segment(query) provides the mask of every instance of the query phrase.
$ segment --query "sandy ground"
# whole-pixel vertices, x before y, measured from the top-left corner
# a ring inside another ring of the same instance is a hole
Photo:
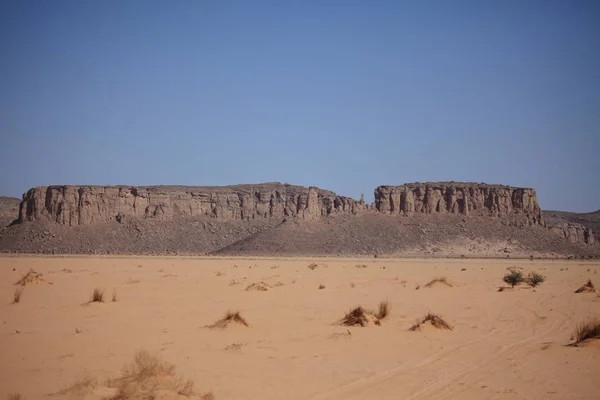
[[[5,257],[0,259],[0,396],[18,392],[26,399],[48,398],[87,376],[103,380],[118,376],[137,350],[145,349],[176,365],[179,374],[194,381],[197,392],[213,392],[216,399],[310,399],[600,399],[600,340],[581,347],[567,347],[575,324],[588,317],[600,315],[600,298],[597,293],[574,294],[574,290],[590,278],[600,288],[600,263],[552,261],[478,260],[291,259]],[[391,302],[391,315],[379,326],[345,328],[336,323],[350,308],[359,305],[375,309],[382,299]],[[502,277],[510,266],[522,267],[525,272],[540,271],[548,280],[535,290],[527,287],[498,292]],[[455,330],[410,332],[411,325],[428,311],[442,315]],[[48,283],[27,284],[19,304],[12,304],[14,284],[30,267],[43,274]],[[238,310],[251,326],[220,330],[205,328],[221,318],[227,310]],[[87,304],[95,287],[106,289],[107,303]],[[424,284],[438,276],[446,276],[453,287],[439,285],[425,289]],[[266,291],[245,291],[247,285],[263,281],[272,287]],[[51,398],[76,398],[73,392]],[[313,262],[320,264],[313,270],[307,267]],[[87,398],[100,398],[99,390]],[[118,302],[110,302],[114,290]]]

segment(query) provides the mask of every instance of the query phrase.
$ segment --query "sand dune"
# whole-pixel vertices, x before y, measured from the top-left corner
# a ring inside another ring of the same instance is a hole
[[[582,346],[568,346],[577,323],[600,314],[600,298],[597,292],[573,293],[589,279],[600,282],[600,262],[485,260],[297,259],[149,258],[22,257],[0,257],[0,397],[19,392],[26,399],[50,398],[54,399],[111,397],[118,390],[105,384],[122,379],[123,365],[129,365],[141,349],[176,367],[178,383],[187,391],[189,379],[197,395],[212,392],[216,400],[264,399],[332,400],[367,399],[597,399],[600,387],[597,377],[600,341],[591,341]],[[374,308],[385,299],[391,306],[384,323],[374,327],[342,326],[339,321],[349,310],[361,305]],[[510,266],[521,267],[524,275],[537,270],[547,279],[535,289],[524,284],[498,293],[502,278]],[[408,329],[430,312],[444,317],[453,330],[441,330],[426,326],[416,333]],[[19,303],[12,303],[17,282],[32,269],[51,284],[26,285]],[[224,317],[228,311],[238,311],[249,324],[231,329],[205,329]],[[273,287],[280,281],[286,284],[269,291],[245,290],[257,281]],[[103,302],[89,303],[95,287],[105,291]],[[437,277],[446,277],[452,288],[438,281],[427,289],[425,285]],[[94,383],[78,392],[67,389],[79,382]],[[119,294],[113,303],[112,292]]]

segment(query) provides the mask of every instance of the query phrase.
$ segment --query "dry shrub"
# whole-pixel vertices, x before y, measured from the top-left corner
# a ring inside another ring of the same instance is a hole
[[[421,325],[426,323],[430,323],[434,327],[437,329],[454,330],[441,316],[428,312],[425,317],[415,323],[409,330],[412,331],[417,331],[421,330]]]
[[[526,283],[532,287],[536,287],[537,286],[545,281],[545,277],[542,275],[536,272],[533,272],[529,273],[526,279],[525,278]]]
[[[369,267],[368,266],[364,264],[358,264],[354,266],[356,267],[354,268],[361,268],[359,269],[365,268]]]
[[[86,377],[77,381],[72,385],[56,393],[51,394],[54,395],[69,395],[81,397],[89,395],[93,393],[95,389],[99,386],[98,381],[94,378],[90,377]]]
[[[224,329],[233,323],[247,327],[251,326],[247,322],[241,315],[238,311],[227,311],[225,317],[211,325],[207,327],[211,328],[215,328]]]
[[[13,304],[19,303],[21,299],[22,295],[24,291],[24,287],[19,287],[15,289],[13,296]]]
[[[391,308],[388,301],[382,301],[384,302],[380,302],[378,311],[377,316],[378,319],[381,320],[385,319],[389,314]]]
[[[248,291],[267,291],[272,288],[271,287],[271,286],[266,283],[261,281],[262,282],[253,283],[248,286],[245,290]]]
[[[352,326],[359,325],[362,327],[366,326],[372,323],[376,325],[380,325],[382,320],[386,318],[389,314],[390,308],[389,303],[386,301],[380,303],[378,312],[363,308],[362,306],[357,307],[348,312],[340,321],[341,324],[347,326]]]
[[[161,360],[157,357],[152,355],[143,350],[136,353],[133,362],[123,368],[122,377],[108,381],[108,386],[117,389],[115,395],[110,398],[111,400],[132,399],[146,399],[173,398],[174,394],[188,397],[195,396],[194,389],[194,382],[189,380],[185,380],[176,375],[174,365]],[[205,399],[213,398],[206,395],[198,397]]]
[[[22,276],[14,285],[25,286],[28,284],[32,284],[51,283],[46,281],[46,280],[42,278],[43,274],[41,273],[36,272],[34,269],[30,269],[27,273]]]
[[[321,289],[319,290],[325,289],[326,286],[322,284],[320,284],[318,288],[319,289]]]
[[[312,270],[314,270],[319,266],[315,263],[313,263],[309,265],[308,268]]]
[[[104,297],[105,291],[101,289],[97,288],[95,288],[92,294],[92,296],[90,302],[102,302],[104,301]]]
[[[510,272],[506,274],[503,278],[504,282],[511,285],[511,287],[513,287],[523,282],[525,278],[524,277],[521,271],[514,269],[509,269]]]
[[[600,339],[600,318],[596,317],[595,318],[591,318],[583,322],[576,326],[573,336],[574,341],[571,345],[575,346],[583,343],[593,339]]]
[[[588,281],[583,285],[575,291],[575,293],[590,292],[594,292],[595,290],[595,288],[590,278]]]
[[[429,288],[430,288],[439,283],[445,285],[449,287],[452,287],[452,284],[448,282],[447,278],[444,276],[442,277],[437,277],[431,280],[431,281],[424,285],[424,287]]]

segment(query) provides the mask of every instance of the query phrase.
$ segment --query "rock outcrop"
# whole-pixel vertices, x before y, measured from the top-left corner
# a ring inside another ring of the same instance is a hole
[[[520,215],[528,225],[545,225],[537,199],[535,190],[526,188],[518,188],[500,185],[494,185],[471,183],[439,182],[435,183],[413,183],[396,186],[381,186],[375,189],[375,207],[380,212],[395,215],[408,215],[414,213],[434,214],[439,213],[488,215],[498,217]]]
[[[64,225],[84,225],[115,220],[122,223],[128,218],[137,218],[165,220],[189,216],[206,216],[222,220],[247,220],[259,218],[274,218],[295,217],[310,220],[318,219],[333,213],[354,214],[364,209],[366,205],[350,198],[339,196],[332,192],[313,187],[308,188],[278,183],[216,187],[193,187],[171,186],[143,187],[119,186],[53,186],[33,188],[24,195],[19,212],[19,222],[43,220],[49,220]]]
[[[571,223],[565,223],[549,227],[550,230],[564,237],[568,242],[573,243],[581,243],[592,244],[592,245],[596,243],[596,239],[591,229],[583,226],[579,224]]]

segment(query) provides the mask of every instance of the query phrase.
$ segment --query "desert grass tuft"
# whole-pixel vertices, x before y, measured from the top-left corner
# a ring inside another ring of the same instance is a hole
[[[24,291],[24,287],[19,287],[15,289],[13,296],[13,304],[19,303],[21,299],[22,295]]]
[[[73,396],[82,397],[92,394],[94,390],[99,386],[98,381],[94,378],[90,377],[86,377],[77,381],[72,385],[56,393],[51,394],[54,395],[66,395],[68,394]]]
[[[351,310],[339,321],[342,325],[351,326],[359,325],[362,327],[366,326],[372,323],[376,325],[380,325],[382,320],[388,316],[390,311],[390,304],[386,301],[380,303],[378,312],[367,309],[361,306],[359,306]]]
[[[22,275],[22,276],[15,284],[15,285],[22,286],[26,286],[27,284],[31,284],[50,283],[43,279],[43,274],[41,273],[36,272],[34,269],[30,269],[26,274]]]
[[[408,331],[416,331],[421,330],[421,325],[426,323],[430,323],[430,324],[437,329],[453,330],[453,328],[439,315],[428,312],[422,319],[417,321]]]
[[[115,395],[110,398],[111,400],[138,399],[150,399],[161,398],[166,394],[183,396],[188,397],[195,395],[194,390],[194,382],[180,378],[175,372],[175,366],[158,358],[143,350],[135,353],[134,361],[123,368],[122,377],[108,381],[108,386],[117,389]],[[211,398],[206,396],[199,396],[204,399]]]
[[[104,301],[104,297],[105,291],[101,289],[97,288],[95,288],[92,294],[92,297],[90,302],[102,302]]]
[[[370,320],[368,311],[360,306],[353,309],[347,313],[341,321],[342,324],[346,326],[352,326],[359,325],[363,327],[367,325]]]
[[[522,272],[518,270],[514,269],[513,269],[503,277],[503,281],[508,284],[510,284],[512,288],[513,287],[523,282],[525,278],[524,277]]]
[[[447,278],[444,276],[440,277],[437,277],[431,280],[431,281],[424,285],[424,287],[429,288],[433,287],[434,285],[438,283],[443,284],[449,287],[452,287],[452,284],[448,282]]]
[[[242,317],[239,311],[227,311],[226,316],[216,322],[212,325],[208,326],[210,328],[216,328],[223,329],[234,323],[247,327],[250,326],[246,320]]]
[[[575,293],[590,292],[594,292],[595,290],[595,288],[590,278],[588,281],[583,285],[575,291]]]
[[[326,286],[322,284],[320,284],[318,288],[319,289],[321,290],[326,288]]]
[[[532,287],[535,287],[539,285],[544,282],[546,278],[542,275],[536,272],[530,272],[525,280],[528,285]]]
[[[314,271],[317,267],[318,269],[318,265],[315,263],[313,263],[309,265],[308,268]]]
[[[582,322],[578,325],[575,328],[573,336],[574,342],[570,345],[575,346],[585,343],[590,340],[596,339],[600,339],[600,318],[596,317],[595,318],[591,318]]]
[[[389,302],[387,301],[381,301],[379,305],[379,309],[377,315],[376,313],[376,317],[380,320],[382,320],[386,318],[389,314],[391,308]]]

